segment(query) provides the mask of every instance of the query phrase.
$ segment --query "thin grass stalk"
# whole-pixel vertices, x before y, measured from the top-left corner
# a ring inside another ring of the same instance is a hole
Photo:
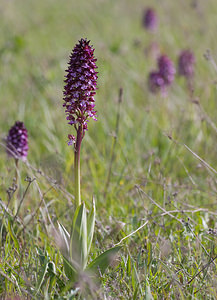
[[[121,106],[123,93],[123,89],[121,87],[119,91],[118,106],[116,120],[115,132],[114,136],[113,145],[112,143],[111,157],[110,161],[108,174],[104,190],[104,198],[106,198],[108,190],[109,184],[110,184],[112,169],[113,163],[115,159],[115,151],[118,137],[119,131],[120,113]]]

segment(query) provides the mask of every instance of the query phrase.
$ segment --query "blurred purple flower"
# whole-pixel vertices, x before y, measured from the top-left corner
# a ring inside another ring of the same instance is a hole
[[[174,79],[174,78],[176,71],[172,61],[165,55],[161,55],[158,59],[158,70],[150,72],[149,76],[148,81],[149,88],[151,92],[156,93],[160,91],[162,95],[166,95],[167,93],[167,89],[166,91],[167,86],[171,85]]]
[[[76,126],[81,126],[83,131],[87,130],[87,126],[88,118],[90,117],[96,120],[95,101],[94,97],[96,93],[95,91],[97,88],[97,73],[95,70],[97,67],[95,63],[97,59],[94,56],[94,48],[88,44],[91,42],[86,39],[81,39],[78,43],[74,48],[71,54],[69,62],[69,66],[66,72],[67,72],[64,89],[64,102],[63,107],[65,107],[65,111],[70,125],[74,125],[77,131],[78,127]]]
[[[159,72],[158,71],[154,71],[150,73],[149,76],[148,82],[149,88],[151,92],[156,93],[160,90],[163,91],[165,87],[165,83],[163,78]]]
[[[179,75],[186,76],[184,77],[189,78],[193,76],[194,75],[194,71],[195,57],[193,53],[189,50],[183,50],[180,54],[178,61],[178,71]]]
[[[155,12],[152,8],[148,8],[144,11],[143,20],[143,25],[147,30],[154,31],[157,27],[158,23],[157,16]]]
[[[164,80],[165,85],[171,85],[174,79],[176,71],[173,62],[165,55],[161,55],[158,60],[158,62],[159,72]]]
[[[15,126],[12,126],[8,133],[6,140],[7,151],[8,155],[17,159],[21,159],[24,161],[26,160],[28,152],[28,134],[23,122],[17,121],[16,121],[14,125]]]

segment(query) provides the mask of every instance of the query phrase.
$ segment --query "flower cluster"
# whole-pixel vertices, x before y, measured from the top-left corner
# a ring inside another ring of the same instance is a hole
[[[7,151],[8,155],[17,159],[21,159],[24,161],[25,161],[28,153],[28,134],[23,122],[17,121],[16,121],[9,131],[6,140]]]
[[[66,71],[67,73],[65,81],[66,85],[64,87],[64,102],[63,107],[65,107],[65,111],[70,125],[74,125],[77,131],[79,125],[81,126],[83,131],[87,129],[87,122],[89,117],[96,120],[95,101],[94,97],[96,93],[97,78],[96,65],[96,59],[94,56],[94,48],[88,44],[91,42],[85,39],[81,39],[75,47],[72,52],[70,59],[68,68]]]
[[[154,31],[157,27],[158,23],[157,16],[155,12],[152,8],[149,8],[144,11],[143,20],[143,25],[147,30]]]
[[[178,71],[179,75],[183,76],[189,79],[190,78],[194,75],[194,71],[195,57],[193,53],[189,50],[184,50],[180,53],[178,61]]]
[[[165,55],[163,55],[159,57],[158,62],[159,72],[164,80],[166,86],[171,85],[172,81],[173,82],[176,71],[173,62]]]
[[[154,71],[149,74],[149,87],[151,92],[155,93],[159,91],[159,90],[163,90],[165,83],[164,85],[164,80],[160,74],[160,72],[156,71]]]
[[[165,93],[167,87],[171,85],[174,79],[174,78],[176,71],[173,62],[165,55],[161,55],[158,60],[158,70],[156,71],[152,71],[149,75],[149,80],[148,82],[150,91],[154,93],[158,92],[159,90],[163,93]]]

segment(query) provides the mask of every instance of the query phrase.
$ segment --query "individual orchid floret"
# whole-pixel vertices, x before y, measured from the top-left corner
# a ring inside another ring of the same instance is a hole
[[[19,121],[16,121],[9,131],[6,139],[6,143],[7,151],[8,155],[15,158],[16,159],[20,159],[24,161],[26,160],[28,152],[28,135],[27,130],[25,127],[24,123]]]
[[[81,39],[75,47],[72,52],[70,57],[68,69],[66,71],[67,73],[65,81],[64,92],[64,104],[65,110],[67,117],[68,123],[75,126],[76,130],[81,126],[83,133],[87,128],[87,123],[89,118],[96,120],[95,100],[94,97],[96,93],[97,86],[97,82],[96,61],[97,60],[94,56],[94,49],[89,43],[91,42],[86,39]]]
[[[158,26],[158,22],[156,13],[152,8],[148,8],[144,11],[143,20],[143,26],[148,30],[152,31],[156,30],[157,26]]]
[[[178,61],[178,71],[179,75],[183,76],[189,79],[194,76],[194,71],[195,58],[194,53],[189,50],[184,50],[180,53]]]
[[[70,134],[68,134],[68,142],[67,142],[69,146],[74,145],[76,141],[76,140],[75,136],[74,136]]]

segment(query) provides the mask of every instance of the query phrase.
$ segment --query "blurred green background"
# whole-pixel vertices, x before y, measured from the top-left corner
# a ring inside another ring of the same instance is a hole
[[[104,201],[104,187],[108,173],[117,112],[119,87],[123,87],[123,102],[121,106],[119,135],[115,153],[110,190],[110,198],[118,197],[118,191],[123,195],[119,197],[124,203],[127,193],[135,184],[144,180],[158,180],[160,175],[167,180],[181,182],[189,179],[183,164],[192,171],[198,182],[203,181],[207,171],[202,168],[197,168],[198,163],[193,156],[180,146],[176,146],[166,136],[171,135],[180,142],[185,143],[197,153],[214,166],[216,159],[216,133],[206,121],[197,106],[189,100],[189,96],[184,79],[177,76],[166,98],[150,93],[147,86],[147,78],[150,71],[156,68],[156,60],[159,53],[167,54],[176,65],[178,55],[182,49],[189,48],[195,53],[196,61],[194,99],[198,99],[211,120],[216,121],[216,70],[212,63],[204,58],[204,54],[209,48],[214,58],[217,50],[216,33],[217,21],[216,17],[217,5],[215,0],[203,1],[108,1],[104,0],[78,1],[47,0],[29,1],[6,1],[2,0],[0,4],[0,60],[1,115],[0,124],[2,139],[6,136],[9,129],[17,119],[24,122],[29,132],[29,163],[55,178],[73,193],[71,168],[73,161],[73,153],[66,143],[68,133],[73,133],[73,128],[67,124],[62,103],[63,82],[69,55],[75,44],[81,37],[90,39],[98,61],[99,78],[96,99],[96,106],[98,113],[98,122],[91,121],[82,146],[82,180],[84,197],[95,192],[104,207],[109,204]],[[142,20],[144,9],[149,6],[155,9],[159,19],[159,28],[155,34],[146,31],[142,26]],[[7,159],[2,146],[0,163],[3,177],[10,181],[13,176],[13,162]]]

